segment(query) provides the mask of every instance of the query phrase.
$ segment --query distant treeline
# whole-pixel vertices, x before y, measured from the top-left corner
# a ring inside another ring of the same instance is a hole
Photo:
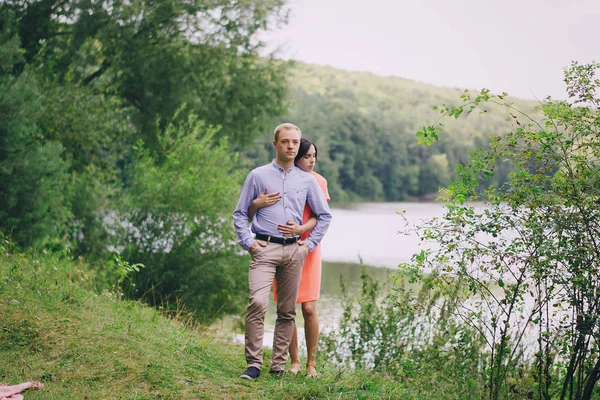
[[[423,127],[435,121],[440,114],[432,109],[433,104],[457,104],[462,90],[437,87],[395,77],[380,77],[369,73],[338,70],[330,67],[296,63],[288,78],[288,92],[289,109],[285,118],[295,123],[302,129],[303,135],[317,142],[319,153],[318,171],[327,177],[332,198],[338,201],[372,200],[381,201],[396,201],[418,198],[434,198],[439,189],[451,183],[456,165],[466,163],[472,150],[487,145],[489,136],[505,134],[507,127],[506,119],[513,118],[499,108],[490,108],[485,120],[479,115],[468,114],[453,123],[445,130],[451,134],[442,137],[438,143],[430,147],[419,145],[414,134]],[[269,136],[263,136],[261,153],[248,148],[248,154],[259,164],[269,159],[273,154]],[[505,181],[508,168],[500,165],[489,184],[499,185]],[[536,102],[516,99],[515,103],[520,109],[535,115]]]

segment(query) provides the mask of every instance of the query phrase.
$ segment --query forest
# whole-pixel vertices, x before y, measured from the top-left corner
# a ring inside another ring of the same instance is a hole
[[[90,1],[4,1],[0,8],[0,229],[20,246],[63,252],[97,266],[100,287],[114,281],[115,257],[146,266],[133,279],[122,283],[131,297],[148,299],[153,305],[183,302],[192,309],[204,310],[199,318],[209,321],[224,313],[239,312],[245,297],[245,260],[238,255],[229,218],[247,170],[272,160],[272,128],[283,121],[292,121],[319,145],[319,171],[329,180],[331,196],[339,203],[364,200],[392,201],[435,197],[438,189],[451,181],[455,166],[468,160],[468,153],[492,134],[502,133],[504,118],[500,113],[484,123],[479,116],[469,115],[448,126],[454,133],[430,147],[419,146],[413,132],[436,116],[430,104],[455,101],[460,90],[439,88],[399,78],[343,71],[260,56],[258,34],[286,21],[288,10],[283,1],[254,1],[249,3],[164,1],[157,5],[148,0],[100,2]],[[493,178],[498,183],[505,178],[505,171]],[[520,101],[530,110],[536,104]]]
[[[492,103],[479,112],[445,123],[449,135],[442,137],[434,146],[420,146],[414,135],[424,125],[439,118],[441,114],[431,106],[440,104],[457,105],[465,89],[437,87],[397,77],[382,77],[364,72],[349,72],[328,67],[295,62],[290,69],[287,81],[287,112],[282,119],[293,121],[302,129],[303,135],[313,140],[319,148],[319,171],[328,179],[332,200],[341,202],[376,201],[434,200],[439,189],[448,185],[455,177],[456,166],[468,162],[470,151],[488,145],[490,136],[506,134],[507,130],[506,118],[513,119],[508,113]],[[270,136],[264,135],[257,140],[262,146],[262,154],[253,149],[246,152],[247,157],[257,160],[257,164],[265,163],[272,154]],[[534,117],[539,115],[538,102],[510,98],[511,104]],[[500,163],[494,176],[482,185],[502,185],[511,168]]]

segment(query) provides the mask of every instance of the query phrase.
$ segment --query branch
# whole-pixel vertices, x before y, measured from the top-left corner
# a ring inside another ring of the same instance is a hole
[[[99,77],[110,68],[111,64],[112,64],[112,60],[105,59],[100,68],[95,72],[83,80],[83,86],[87,86],[93,81],[97,78]]]

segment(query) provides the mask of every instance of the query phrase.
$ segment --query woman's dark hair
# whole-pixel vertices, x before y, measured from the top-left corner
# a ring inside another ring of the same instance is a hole
[[[300,142],[299,150],[294,160],[295,164],[307,154],[312,144],[313,147],[314,145],[315,151],[315,160],[317,157],[317,146],[311,140],[304,138],[302,138]]]

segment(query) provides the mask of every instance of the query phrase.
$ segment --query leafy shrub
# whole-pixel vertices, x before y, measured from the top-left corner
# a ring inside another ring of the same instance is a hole
[[[142,263],[147,266],[134,277],[136,286],[131,292],[134,297],[145,299],[154,305],[178,304],[180,300],[197,313],[198,318],[207,322],[225,312],[238,312],[247,294],[246,270],[248,261],[239,256],[230,218],[238,194],[242,171],[236,166],[237,158],[224,139],[215,144],[213,136],[216,131],[191,115],[184,123],[177,125],[171,123],[159,138],[162,151],[154,155],[141,145],[137,145],[137,156],[129,173],[131,186],[116,222],[112,226],[115,231],[113,246],[122,252],[124,259]]]

